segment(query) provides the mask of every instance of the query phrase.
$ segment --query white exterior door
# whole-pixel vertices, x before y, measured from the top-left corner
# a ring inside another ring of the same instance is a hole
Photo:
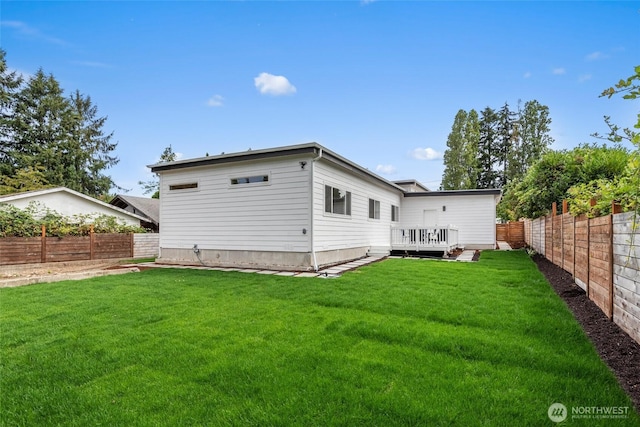
[[[423,224],[421,225],[428,226],[433,226],[438,224],[438,210],[436,209],[430,209],[428,210],[423,210]]]

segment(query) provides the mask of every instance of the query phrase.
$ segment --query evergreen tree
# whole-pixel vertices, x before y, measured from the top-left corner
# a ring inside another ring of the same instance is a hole
[[[97,107],[92,102],[90,96],[84,96],[77,91],[71,95],[69,100],[73,117],[67,144],[69,152],[74,154],[68,158],[65,167],[68,172],[66,182],[71,183],[70,177],[74,176],[77,181],[75,186],[65,185],[83,193],[96,196],[106,194],[112,186],[116,186],[110,177],[103,174],[102,171],[116,164],[120,160],[112,154],[118,144],[110,142],[114,133],[106,134],[102,131],[108,117],[99,117]]]
[[[2,111],[0,126],[0,172],[10,181],[20,173],[38,177],[42,185],[65,186],[94,197],[107,193],[114,184],[110,177],[103,174],[103,170],[116,164],[119,159],[112,154],[117,144],[111,142],[112,134],[104,134],[103,129],[107,117],[98,117],[96,106],[92,104],[91,99],[82,95],[77,91],[69,98],[65,98],[61,87],[53,75],[46,75],[41,68],[25,83],[13,73],[8,73],[4,51],[0,51],[0,99]]]
[[[8,175],[11,171],[10,153],[13,148],[12,140],[13,136],[13,130],[12,123],[15,113],[16,95],[22,85],[23,79],[15,71],[9,73],[5,58],[6,52],[0,48],[0,174],[4,175]]]
[[[154,198],[159,198],[159,181],[156,176],[156,178],[148,181],[139,181],[138,184],[142,186],[144,195],[145,194],[153,193],[151,197]],[[173,152],[171,144],[165,148],[159,159],[159,163],[170,162],[177,160],[177,154]]]
[[[502,188],[507,185],[510,180],[509,173],[512,167],[517,167],[516,163],[516,159],[514,155],[518,150],[518,135],[517,126],[515,118],[515,113],[510,110],[508,103],[505,103],[503,107],[497,112],[497,117],[495,137],[493,144],[495,148],[497,164],[497,188]]]
[[[478,153],[477,157],[478,163],[478,177],[476,187],[480,189],[494,188],[498,188],[499,183],[498,174],[495,168],[499,160],[499,148],[496,144],[497,136],[497,127],[498,115],[492,108],[487,107],[482,111],[479,126]]]

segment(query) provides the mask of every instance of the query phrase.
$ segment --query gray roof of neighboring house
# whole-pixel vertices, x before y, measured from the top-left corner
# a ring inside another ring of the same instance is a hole
[[[90,202],[113,210],[121,214],[125,214],[131,217],[134,217],[139,220],[145,220],[145,218],[141,215],[129,212],[117,206],[110,204],[68,188],[66,187],[56,187],[50,188],[22,192],[4,195],[0,196],[0,203],[8,203],[12,201],[23,199],[31,197],[36,197],[49,194],[62,193],[66,193],[83,199]]]
[[[146,217],[153,223],[157,225],[159,224],[159,199],[144,197],[140,197],[124,195],[118,195],[110,201],[110,204],[124,209],[127,205],[133,207],[137,213]]]

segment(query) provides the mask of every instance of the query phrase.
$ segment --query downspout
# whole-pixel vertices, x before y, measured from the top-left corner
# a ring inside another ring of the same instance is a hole
[[[310,189],[309,196],[310,194],[310,217],[311,221],[310,232],[310,239],[311,251],[314,267],[315,272],[319,271],[316,255],[314,244],[314,183],[314,165],[316,161],[322,158],[323,154],[323,150],[322,146],[319,150],[318,156],[311,160],[310,171],[310,177],[309,181]]]

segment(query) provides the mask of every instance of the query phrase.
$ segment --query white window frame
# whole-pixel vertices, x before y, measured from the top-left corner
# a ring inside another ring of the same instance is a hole
[[[391,221],[394,222],[399,222],[399,217],[400,215],[399,210],[399,206],[395,205],[391,205]]]
[[[264,186],[271,185],[271,173],[254,173],[256,174],[235,175],[229,177],[228,184],[230,188],[242,188],[258,186]],[[267,180],[257,181],[251,181],[251,179],[262,178],[264,179],[266,177]],[[247,180],[247,182],[238,182],[238,180]]]
[[[324,205],[323,210],[325,215],[335,216],[340,217],[346,218],[350,218],[352,213],[352,198],[353,200],[352,192],[343,187],[344,188],[337,187],[330,184],[324,184],[324,195],[323,199]],[[344,196],[345,204],[344,208],[345,212],[343,213],[339,212],[335,212],[335,200],[336,200],[333,196],[335,189],[339,192],[344,192]],[[330,211],[326,209],[330,206]],[[327,198],[330,197],[330,200]]]
[[[368,201],[368,218],[372,220],[380,220],[380,212],[381,202],[378,200],[374,200],[376,199],[369,198]]]

